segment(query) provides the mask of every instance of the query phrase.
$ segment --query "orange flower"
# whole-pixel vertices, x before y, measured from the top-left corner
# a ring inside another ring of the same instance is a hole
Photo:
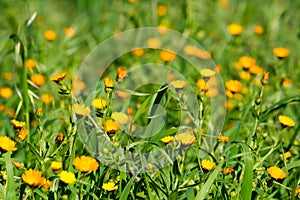
[[[62,132],[60,132],[56,139],[58,142],[62,142],[64,138],[64,134],[63,136]]]
[[[207,97],[213,98],[219,95],[219,90],[216,88],[209,88],[209,90],[205,93]]]
[[[56,39],[57,35],[55,31],[51,30],[46,30],[44,33],[44,37],[49,41],[54,41]]]
[[[234,172],[234,168],[225,168],[223,171],[225,175],[230,174],[233,172]]]
[[[186,54],[189,56],[194,56],[196,51],[198,50],[198,48],[194,46],[188,45],[187,44],[184,48],[185,55]]]
[[[211,77],[215,75],[215,71],[214,71],[210,69],[206,68],[201,70],[200,71],[201,76],[202,75],[204,81],[205,79],[205,82],[208,82],[209,81]]]
[[[196,84],[199,89],[204,91],[208,91],[208,87],[206,81],[205,83],[204,79],[199,79]]]
[[[174,60],[176,57],[176,56],[175,52],[167,50],[162,50],[160,53],[160,55],[161,59],[165,61],[165,62],[169,62]]]
[[[81,157],[76,157],[73,162],[73,164],[75,167],[77,169],[82,172],[88,172],[93,171],[98,169],[99,165],[99,163],[95,160],[97,159],[87,156],[79,156]]]
[[[13,92],[11,88],[7,87],[2,87],[4,88],[0,88],[0,96],[3,98],[9,98],[13,96]]]
[[[53,182],[49,180],[44,177],[42,177],[41,180],[41,184],[43,189],[49,189],[52,183]]]
[[[30,77],[30,78],[33,83],[38,86],[40,86],[44,85],[44,84],[46,80],[44,76],[40,74],[35,74]]]
[[[295,193],[297,194],[295,195],[300,195],[300,188],[298,187],[297,186]]]
[[[267,170],[270,176],[275,179],[277,180],[280,179],[284,179],[286,177],[286,173],[284,171],[277,167],[275,166],[273,166],[267,169]]]
[[[206,60],[211,58],[211,54],[208,52],[204,50],[200,49],[197,48],[195,52],[194,51],[194,56],[195,56],[201,59]]]
[[[126,68],[119,67],[117,71],[117,79],[118,81],[122,81],[124,77],[128,76],[127,75],[128,70],[124,69]]]
[[[12,163],[18,170],[24,167],[24,163],[20,162],[12,162]]]
[[[26,70],[27,68],[28,70],[33,68],[36,67],[36,63],[35,60],[31,59],[29,59],[25,61]]]
[[[62,72],[60,73],[55,75],[50,78],[50,80],[56,83],[60,83],[67,75],[67,73],[66,72]]]
[[[159,39],[155,38],[150,38],[147,40],[147,44],[149,48],[153,49],[157,49],[161,47],[161,41]]]
[[[72,107],[72,111],[76,113],[78,115],[82,116],[86,116],[90,115],[91,111],[92,110],[88,107],[84,105],[78,104],[74,104]]]
[[[230,91],[233,93],[236,93],[242,90],[242,83],[240,81],[236,80],[229,80],[231,81],[227,81],[225,84],[225,87]]]
[[[166,34],[168,31],[168,26],[166,25],[160,24],[157,28],[159,33],[162,34]]]
[[[220,7],[224,8],[228,8],[230,4],[230,1],[228,0],[218,0],[218,3]]]
[[[70,37],[72,37],[75,33],[75,29],[68,27],[69,28],[65,28],[64,31],[65,36]]]
[[[109,134],[114,134],[118,129],[119,131],[120,127],[118,123],[110,119],[110,120],[105,121],[103,125],[104,127],[105,132]]]
[[[214,169],[215,167],[215,163],[213,161],[207,160],[202,160],[201,163],[202,168],[205,170],[210,171]]]
[[[291,157],[292,157],[292,155],[290,151],[288,151],[284,153],[284,158],[287,159]]]
[[[128,116],[124,113],[122,112],[114,112],[111,114],[111,118],[117,122],[117,123],[122,124],[126,124],[129,120]]]
[[[49,104],[53,102],[54,100],[52,95],[50,94],[43,94],[41,97],[41,101],[46,104]]]
[[[230,24],[227,28],[228,32],[232,35],[236,36],[241,34],[243,31],[243,27],[241,25],[237,24]]]
[[[104,84],[106,88],[113,88],[114,84],[114,80],[111,78],[104,78]]]
[[[135,47],[137,48],[132,49],[132,53],[136,56],[140,57],[141,56],[144,54],[144,50],[141,48]]]
[[[162,16],[166,15],[167,11],[167,7],[165,6],[159,6],[157,9],[157,14],[158,16]]]
[[[30,168],[30,169],[25,171],[22,176],[22,180],[27,184],[32,187],[36,187],[37,186],[41,183],[42,179],[42,172],[37,170],[34,170]]]
[[[242,68],[247,69],[249,69],[253,64],[254,66],[256,62],[255,59],[251,58],[253,57],[246,56],[242,56],[242,58],[241,56],[238,63]]]
[[[292,80],[288,78],[284,78],[286,79],[283,79],[282,84],[283,87],[288,87],[292,84]]]
[[[267,82],[269,78],[269,72],[265,71],[264,72],[263,77],[263,81]]]
[[[260,66],[256,65],[252,65],[249,69],[249,71],[251,74],[258,75],[263,74],[263,70]]]
[[[277,47],[273,49],[273,54],[280,59],[282,59],[288,57],[290,53],[288,49],[281,47]]]
[[[22,128],[24,129],[21,129],[17,137],[20,141],[23,141],[28,134],[29,132],[26,128]]]
[[[222,135],[218,137],[218,141],[221,142],[229,142],[229,137],[223,136]]]
[[[8,137],[6,136],[0,136],[0,148],[4,151],[8,151],[8,152],[17,150],[16,146],[15,148],[16,143],[17,142],[15,142]]]
[[[26,124],[27,123],[20,121],[16,121],[18,120],[14,119],[12,120],[11,121],[11,122],[15,129],[18,130],[22,129]]]
[[[254,31],[257,35],[259,35],[263,34],[264,30],[265,29],[261,26],[255,26]]]
[[[239,73],[239,77],[244,80],[250,80],[251,76],[252,75],[248,72],[246,71],[242,71]]]

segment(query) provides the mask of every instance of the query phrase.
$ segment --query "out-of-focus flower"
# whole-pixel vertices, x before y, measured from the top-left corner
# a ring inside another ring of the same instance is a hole
[[[0,96],[3,98],[7,98],[5,99],[12,97],[13,96],[13,92],[11,88],[7,87],[3,87],[1,88],[0,89]]]
[[[46,104],[49,104],[53,102],[54,100],[52,95],[50,94],[43,94],[41,97],[41,101]]]
[[[15,162],[15,161],[11,163],[19,170],[23,168],[24,167],[24,163],[20,162]]]
[[[36,67],[36,63],[35,60],[31,59],[29,59],[25,61],[25,66],[27,70],[31,69],[35,67]]]
[[[111,78],[106,78],[108,77],[104,78],[104,84],[106,88],[113,88],[114,86],[114,80]]]
[[[277,58],[281,59],[285,58],[289,56],[290,52],[287,48],[279,47],[277,47],[273,49],[273,53]]]
[[[161,47],[161,41],[159,39],[155,38],[150,38],[147,40],[147,44],[149,48],[153,49],[157,49]]]
[[[117,79],[118,81],[122,81],[124,78],[125,77],[127,76],[128,69],[127,71],[125,68],[121,67],[119,67],[117,71]]]
[[[175,137],[176,140],[180,143],[181,143],[182,146],[189,146],[195,142],[196,140],[196,138],[192,132],[186,132],[178,134]]]
[[[84,116],[89,116],[91,112],[91,109],[88,107],[84,105],[80,104],[74,104],[72,107],[72,111],[76,113],[77,115]]]
[[[95,160],[97,159],[87,156],[79,156],[81,157],[76,157],[73,162],[73,164],[75,167],[77,169],[82,172],[88,172],[93,171],[98,169],[99,165],[99,163]]]
[[[46,80],[46,78],[41,74],[35,74],[30,77],[30,78],[33,83],[38,86],[41,86],[45,84]]]
[[[236,80],[229,80],[231,81],[227,81],[225,84],[225,87],[230,91],[233,93],[236,93],[241,91],[242,89],[242,83],[240,81]]]
[[[174,80],[176,81],[172,81],[170,84],[177,90],[181,90],[186,87],[187,83],[186,81],[182,80]]]
[[[221,136],[218,137],[218,141],[221,142],[229,142],[230,138],[229,140],[229,137],[221,135]]]
[[[62,142],[64,138],[64,136],[62,132],[60,132],[56,139],[58,142]]]
[[[275,166],[273,166],[267,169],[267,170],[270,176],[275,179],[277,180],[280,179],[284,179],[286,177],[286,173],[284,171],[277,167]]]
[[[111,118],[115,120],[116,122],[120,124],[124,124],[128,122],[129,118],[128,117],[125,113],[121,112],[113,112],[111,116]]]
[[[56,83],[60,83],[63,79],[66,79],[64,78],[68,75],[67,74],[66,72],[62,72],[60,73],[55,75],[50,78],[50,80]]]
[[[25,122],[16,120],[17,119],[12,119],[11,122],[14,128],[14,129],[19,130],[20,130],[27,124]]]
[[[256,64],[255,58],[254,60],[252,57],[248,56],[243,56],[239,58],[238,64],[244,69],[248,69],[252,66]]]
[[[96,110],[97,109],[101,110],[106,107],[107,103],[105,99],[101,98],[97,98],[95,99],[94,99],[92,103]]]
[[[44,32],[44,36],[46,40],[50,41],[54,41],[56,39],[57,35],[55,31],[51,30],[47,30]]]
[[[205,68],[205,69],[200,70],[200,74],[202,75],[203,79],[203,81],[204,79],[206,83],[207,82],[209,81],[211,77],[215,75],[215,71],[214,71],[210,69]]]
[[[132,49],[132,53],[136,56],[140,57],[141,56],[144,54],[144,49],[136,47],[137,48]]]
[[[168,62],[173,61],[176,57],[176,53],[172,51],[168,50],[163,50],[160,52],[160,56],[163,61]]]
[[[75,33],[75,29],[70,27],[66,28],[65,27],[64,32],[65,36],[70,37],[72,37]]]
[[[234,172],[234,168],[225,168],[223,171],[223,172],[225,175],[230,174]]]
[[[41,184],[43,189],[49,189],[52,183],[53,182],[49,180],[44,177],[42,177],[41,180]]]
[[[243,31],[243,27],[241,25],[237,24],[232,24],[228,25],[227,29],[230,34],[236,36],[240,35]]]
[[[288,151],[284,153],[284,158],[287,159],[291,157],[292,157],[292,155],[290,151]]]
[[[286,79],[283,79],[282,84],[283,87],[288,87],[292,84],[292,80],[288,78],[284,78]]]
[[[28,135],[29,131],[25,128],[24,128],[20,130],[18,136],[17,137],[20,141],[24,141],[25,137]]]
[[[159,6],[157,9],[157,14],[158,16],[162,16],[166,15],[167,11],[167,7],[162,5],[163,6]]]
[[[263,34],[264,30],[265,29],[261,26],[255,26],[254,29],[255,34],[259,35]]]

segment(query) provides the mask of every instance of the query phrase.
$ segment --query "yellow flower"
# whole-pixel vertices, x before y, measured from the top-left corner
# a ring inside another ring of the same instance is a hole
[[[144,50],[141,48],[135,47],[137,48],[132,49],[132,53],[136,56],[140,57],[141,56],[144,54]]]
[[[93,171],[98,169],[99,165],[95,158],[94,158],[87,156],[79,156],[81,157],[76,157],[73,162],[73,164],[75,167],[77,169],[82,172],[86,172]]]
[[[33,68],[36,67],[36,63],[35,60],[31,59],[29,59],[25,61],[26,70],[27,68],[28,70]]]
[[[219,95],[219,90],[216,88],[211,88],[205,93],[207,97],[213,98]]]
[[[67,73],[66,72],[62,72],[60,73],[55,75],[50,78],[50,80],[56,83],[60,83],[67,75]]]
[[[106,88],[113,88],[114,84],[114,80],[111,78],[104,78],[104,84]]]
[[[65,28],[64,31],[65,36],[70,37],[72,37],[75,33],[75,29],[68,27],[69,28]]]
[[[170,143],[174,138],[174,136],[167,136],[163,138],[160,140],[160,141],[164,143]]]
[[[110,120],[105,121],[103,125],[104,127],[105,132],[109,133],[110,134],[114,134],[118,129],[119,131],[120,127],[118,123],[110,119]]]
[[[241,71],[239,74],[239,77],[244,80],[250,80],[251,76],[249,72],[245,71]]]
[[[238,63],[241,67],[245,69],[249,69],[251,66],[256,64],[256,61],[251,57],[247,56],[243,56],[239,59]]]
[[[273,166],[267,169],[267,170],[270,176],[275,179],[277,180],[280,179],[284,179],[286,177],[286,173],[284,171],[277,167],[275,166]]]
[[[53,182],[49,180],[44,177],[42,177],[41,180],[41,184],[43,189],[49,189],[52,183]]]
[[[59,161],[52,161],[51,164],[51,169],[55,171],[62,169],[62,165],[63,163]]]
[[[207,83],[203,80],[205,79],[199,79],[196,84],[199,89],[205,91],[209,90],[208,89]]]
[[[15,147],[16,143],[17,142],[15,142],[8,137],[6,136],[0,136],[0,148],[4,151],[14,151],[18,149]]]
[[[3,179],[6,180],[7,180],[7,172],[5,171],[0,171],[0,173]]]
[[[44,33],[44,37],[49,41],[54,41],[56,39],[57,35],[55,31],[51,30],[46,30]]]
[[[186,87],[187,84],[186,81],[182,80],[174,80],[176,81],[172,81],[170,84],[177,90],[180,90]]]
[[[257,35],[259,35],[263,34],[264,30],[265,29],[261,26],[255,26],[254,31]]]
[[[259,66],[255,64],[251,66],[250,65],[249,71],[250,73],[255,75],[259,75],[263,74],[263,69]]]
[[[13,80],[14,76],[13,73],[9,72],[3,72],[2,75],[3,78],[7,80],[11,80],[9,81]]]
[[[157,28],[159,33],[162,34],[166,34],[168,31],[168,26],[163,24],[160,24],[160,26],[159,24]]]
[[[236,93],[242,90],[242,83],[240,81],[236,80],[229,80],[231,81],[227,81],[225,84],[225,87],[230,91],[233,93]]]
[[[125,113],[119,112],[113,112],[111,116],[112,120],[113,119],[120,124],[124,124],[128,122],[129,118],[128,117]]]
[[[295,126],[295,122],[290,117],[282,115],[281,114],[278,118],[280,123],[284,126],[286,126],[290,127]]]
[[[16,161],[12,162],[12,163],[18,170],[24,167],[24,164],[21,162],[14,162]]]
[[[149,48],[153,49],[157,49],[161,47],[161,41],[159,39],[155,38],[150,38],[147,40],[147,44]]]
[[[176,57],[176,56],[175,52],[168,50],[163,50],[160,52],[160,56],[163,61],[168,62],[173,61]]]
[[[40,74],[35,74],[30,77],[30,78],[33,83],[38,86],[40,86],[44,85],[44,84],[46,80],[44,76]]]
[[[222,135],[218,137],[218,141],[221,142],[229,142],[229,137],[226,136],[222,136]]]
[[[201,59],[206,60],[211,58],[211,54],[208,52],[204,50],[200,49],[197,48],[195,52],[194,51],[194,56],[195,56]]]
[[[59,173],[59,176],[60,180],[66,184],[72,184],[76,181],[75,174],[71,172],[65,171],[63,171]]]
[[[236,36],[241,34],[243,31],[243,27],[241,25],[237,24],[230,24],[227,28],[228,32],[232,35]]]
[[[12,97],[13,93],[12,89],[8,87],[3,87],[1,88],[0,89],[0,96],[3,98],[8,98]]]
[[[30,168],[30,169],[25,171],[22,176],[22,180],[27,184],[32,187],[36,187],[37,186],[41,183],[42,179],[42,172],[37,170],[34,170]]]
[[[52,95],[50,94],[43,94],[41,97],[41,101],[46,104],[49,104],[53,102],[54,100]]]
[[[117,189],[119,187],[112,182],[107,182],[109,183],[105,183],[102,185],[102,189],[106,190],[107,191],[112,191]]]
[[[290,53],[288,49],[281,47],[277,47],[273,49],[273,54],[280,59],[282,59],[288,57]]]
[[[288,151],[284,153],[284,158],[287,159],[291,157],[292,157],[292,155],[290,151]]]
[[[159,6],[157,9],[157,14],[158,16],[162,16],[166,15],[167,11],[167,7],[165,6]]]
[[[20,121],[16,121],[18,120],[14,119],[12,120],[11,121],[11,122],[15,129],[19,130],[23,128],[26,124],[27,123]]]
[[[298,195],[300,194],[300,188],[298,187],[297,187],[295,192],[297,196]]]
[[[213,76],[215,75],[215,71],[214,71],[210,69],[204,68],[206,69],[202,69],[200,72],[200,73],[205,81],[206,82]]]
[[[127,71],[125,68],[119,67],[117,71],[117,79],[118,81],[122,81],[124,78],[125,77],[127,76],[128,69]]]
[[[215,163],[213,161],[207,160],[202,160],[201,163],[202,168],[205,170],[210,171],[214,169],[215,167]]]
[[[91,112],[91,109],[88,107],[84,105],[78,104],[74,104],[72,107],[72,111],[76,113],[77,115],[84,116],[89,116]]]
[[[283,87],[288,87],[292,84],[292,80],[288,78],[284,78],[286,79],[283,79],[282,84]]]
[[[23,141],[28,134],[30,132],[25,128],[24,128],[20,130],[18,135],[17,138],[21,141]]]
[[[192,144],[196,141],[196,138],[192,132],[186,132],[179,134],[175,136],[175,139],[184,146],[188,146]]]
[[[92,103],[95,108],[100,110],[104,108],[105,108],[107,103],[105,99],[101,98],[98,98],[94,99]]]
[[[227,8],[230,6],[230,1],[228,0],[218,0],[218,3],[220,7]]]

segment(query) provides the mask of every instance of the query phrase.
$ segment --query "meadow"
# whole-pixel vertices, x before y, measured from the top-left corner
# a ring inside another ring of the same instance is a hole
[[[184,0],[180,1],[164,0],[120,0],[102,1],[68,0],[64,1],[26,0],[1,0],[0,5],[0,116],[0,199],[151,199],[186,200],[219,199],[281,199],[300,199],[300,82],[300,62],[299,58],[300,40],[300,1],[268,0]]]

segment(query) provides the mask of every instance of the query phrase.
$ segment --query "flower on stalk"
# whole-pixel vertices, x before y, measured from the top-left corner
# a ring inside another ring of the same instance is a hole
[[[292,84],[292,80],[288,78],[286,78],[282,80],[282,83],[281,83],[283,87],[288,87]]]
[[[41,184],[43,189],[49,189],[52,183],[53,182],[49,180],[44,177],[42,177],[41,180]]]
[[[277,58],[282,59],[288,57],[290,53],[288,49],[281,47],[277,47],[273,49],[273,53]]]
[[[30,168],[30,169],[25,171],[22,176],[22,180],[27,184],[32,187],[36,187],[41,183],[42,179],[42,172],[38,170],[35,170]]]
[[[73,164],[75,167],[77,169],[82,172],[88,172],[93,171],[98,169],[99,165],[99,163],[95,160],[97,159],[87,156],[79,156],[81,157],[76,157],[73,162]]]
[[[108,77],[104,78],[104,82],[105,88],[108,88],[113,89],[114,85],[114,80],[111,78],[106,78]]]
[[[186,87],[187,84],[186,81],[182,80],[177,80],[173,81],[170,83],[175,89],[176,90],[181,90]]]
[[[286,177],[286,173],[282,170],[279,168],[275,166],[273,166],[269,168],[268,167],[267,171],[271,177],[277,180],[280,179],[284,179]]]
[[[168,50],[163,50],[160,52],[160,56],[162,60],[166,62],[170,62],[174,60],[176,57],[176,53],[172,51]]]
[[[284,158],[287,159],[291,157],[292,157],[292,155],[290,151],[288,151],[284,153]]]
[[[27,135],[28,135],[29,131],[25,128],[24,128],[20,130],[18,135],[17,137],[22,143]]]
[[[95,99],[94,99],[92,103],[95,109],[97,109],[101,110],[106,107],[107,102],[106,101],[105,99],[101,98],[97,98]]]
[[[46,40],[50,41],[54,41],[56,39],[57,35],[55,31],[51,30],[47,30],[44,32],[44,36]]]
[[[80,104],[74,104],[72,107],[72,111],[76,113],[77,115],[82,116],[89,116],[91,112],[91,109],[88,107],[84,105]]]
[[[118,123],[111,119],[106,121],[105,121],[103,125],[104,127],[105,132],[109,134],[114,134],[116,131],[120,129],[120,127]]]
[[[56,139],[56,141],[61,142],[63,141],[64,137],[65,136],[61,133],[63,132],[60,132]]]
[[[141,48],[137,47],[132,49],[132,53],[136,56],[140,57],[141,56],[144,54],[144,50]]]
[[[51,164],[51,169],[55,171],[62,169],[62,162],[58,161],[52,161]]]
[[[23,128],[26,124],[26,123],[22,121],[17,121],[16,119],[12,119],[14,120],[11,120],[11,122],[14,127],[14,129],[19,130]]]
[[[43,94],[41,97],[41,101],[46,104],[49,104],[53,102],[54,100],[52,95],[50,94]]]
[[[55,75],[50,78],[50,80],[58,84],[63,80],[64,80],[67,75],[67,73],[66,72],[62,72],[60,73]]]
[[[229,142],[229,137],[221,135],[218,137],[218,141],[221,142]]]
[[[244,69],[248,69],[254,65],[256,64],[255,58],[254,60],[252,57],[247,56],[243,56],[241,57],[240,58],[238,62],[238,65],[242,67]]]
[[[126,124],[129,120],[128,116],[124,113],[122,112],[113,112],[111,116],[111,118],[117,122],[117,123],[122,124]]]
[[[225,84],[225,86],[230,92],[235,93],[240,92],[242,89],[242,83],[240,81],[236,80],[229,80],[231,81],[227,81]]]
[[[31,76],[30,79],[35,85],[40,86],[44,85],[46,81],[46,78],[41,74],[35,74]]]
[[[225,175],[230,174],[234,172],[234,168],[225,168],[223,171],[223,172]]]
[[[35,60],[31,59],[29,59],[25,61],[25,66],[27,70],[31,69],[35,67],[36,67],[36,63]]]
[[[160,140],[160,141],[164,143],[170,143],[174,138],[174,136],[166,136],[164,137]]]
[[[16,143],[17,142],[15,142],[8,137],[6,136],[0,136],[0,148],[4,151],[9,152],[17,150],[16,146],[15,148]]]
[[[111,182],[105,183],[103,183],[102,188],[103,189],[107,191],[112,191],[117,189],[118,187],[118,186],[114,184],[114,183],[110,181]]]
[[[255,26],[254,30],[255,34],[259,35],[263,34],[264,30],[265,29],[261,26]]]
[[[278,117],[280,123],[285,127],[291,127],[295,126],[295,124],[294,120],[287,116],[281,115]]]
[[[63,171],[59,173],[59,177],[62,182],[66,184],[73,184],[76,180],[75,174],[73,172]]]
[[[128,70],[124,69],[126,68],[120,67],[119,67],[117,71],[117,79],[118,81],[122,81],[127,75]]]
[[[228,25],[227,29],[230,34],[234,36],[236,36],[240,35],[243,31],[243,27],[241,25],[237,24],[231,24],[229,25]]]
[[[68,37],[72,37],[75,33],[75,29],[70,27],[66,28],[64,30],[64,35]]]
[[[175,136],[175,139],[180,143],[181,143],[182,146],[189,146],[195,142],[196,140],[196,138],[192,132],[183,132],[185,133],[181,133]]]
[[[202,69],[200,72],[200,73],[202,76],[204,81],[207,82],[208,82],[211,77],[215,75],[215,71],[214,71],[210,69],[204,68],[206,69]]]
[[[201,163],[201,165],[204,170],[210,171],[214,169],[216,165],[215,164],[213,161],[207,160],[202,160]]]
[[[249,69],[249,72],[254,75],[259,75],[263,74],[263,69],[259,66],[255,64],[256,65],[252,65]]]
[[[0,88],[0,96],[3,98],[7,98],[5,99],[9,98],[13,96],[13,92],[11,88],[7,87],[2,87],[4,88]]]
[[[14,161],[11,163],[19,170],[23,168],[24,168],[24,163],[20,162],[16,162]]]

